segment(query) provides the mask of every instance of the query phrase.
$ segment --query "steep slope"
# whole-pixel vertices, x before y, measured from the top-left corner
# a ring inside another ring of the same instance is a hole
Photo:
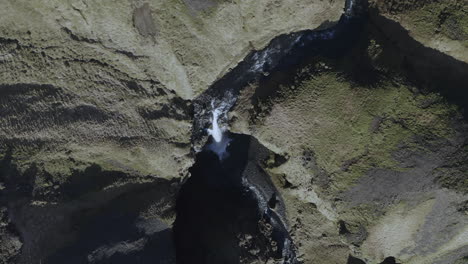
[[[466,30],[466,3],[462,1],[370,1],[370,11],[353,21],[350,6],[365,4],[363,0],[347,1],[346,15],[340,18],[346,1],[299,0],[223,1],[219,0],[119,1],[51,0],[38,2],[5,0],[0,5],[0,240],[0,263],[177,263],[172,224],[178,221],[191,231],[195,228],[188,219],[204,224],[200,230],[211,230],[203,219],[215,213],[216,231],[223,231],[226,222],[245,233],[232,233],[222,246],[223,251],[241,256],[243,263],[275,262],[277,242],[268,238],[272,228],[255,206],[256,199],[244,200],[246,207],[218,214],[216,210],[224,210],[223,200],[212,200],[210,187],[196,181],[205,177],[200,171],[224,172],[213,154],[205,158],[212,167],[194,163],[196,153],[206,142],[213,115],[210,103],[232,95],[219,124],[253,142],[246,167],[270,179],[254,187],[272,189],[266,194],[269,210],[278,210],[284,230],[294,243],[294,259],[304,264],[313,263],[464,263],[468,255],[468,174],[468,114]],[[243,191],[235,190],[233,196],[222,188],[217,195],[242,206]],[[177,197],[190,216],[175,221]],[[216,211],[204,210],[199,215],[192,204],[204,200]],[[203,235],[211,252],[220,236],[208,233]],[[231,220],[237,211],[246,222],[245,226]],[[239,252],[229,251],[230,243],[238,246]],[[301,50],[302,43],[317,44]],[[206,192],[196,199],[197,189]]]
[[[393,21],[401,25],[404,29],[408,31],[412,38],[421,43],[427,47],[432,48],[447,54],[456,59],[468,63],[468,5],[466,1],[460,0],[393,0],[389,1],[379,0],[373,0],[374,7],[380,14]]]
[[[401,26],[388,27],[385,19],[372,10],[370,20],[360,38],[343,57],[335,57],[327,55],[312,56],[295,68],[283,68],[245,87],[231,116],[231,129],[239,133],[250,134],[276,153],[263,165],[270,174],[284,199],[293,236],[304,263],[361,263],[428,263],[464,263],[468,254],[468,219],[466,209],[468,187],[466,179],[467,147],[466,99],[468,95],[466,89],[468,65],[436,50],[425,47],[409,37]]]
[[[214,81],[253,49],[263,47],[275,35],[307,28],[315,28],[325,21],[336,21],[344,7],[340,1],[213,1],[209,0],[151,1],[25,1],[7,1],[0,2],[0,145],[1,173],[0,177],[1,237],[1,263],[41,261],[64,263],[57,251],[68,252],[69,256],[88,256],[88,262],[95,263],[120,255],[143,256],[151,243],[171,245],[171,235],[156,235],[170,230],[179,181],[188,175],[188,168],[194,163],[191,151],[192,108],[190,100],[205,90]],[[103,227],[106,217],[120,219],[110,230],[118,234],[122,228],[139,235],[128,237],[126,232],[106,240],[110,231],[97,232],[104,240],[81,251],[74,248]],[[138,226],[149,221],[162,222],[156,230],[148,230]],[[119,208],[118,203],[136,203],[141,205]],[[144,191],[156,192],[155,197],[144,197]],[[133,218],[122,219],[124,212]]]

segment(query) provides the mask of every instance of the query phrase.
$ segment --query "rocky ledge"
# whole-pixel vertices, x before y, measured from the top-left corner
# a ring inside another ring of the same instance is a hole
[[[436,1],[396,0],[389,1],[283,0],[235,1],[208,0],[128,1],[49,0],[45,1],[7,0],[0,3],[0,218],[0,263],[187,263],[184,247],[197,243],[209,252],[222,248],[230,263],[386,263],[423,264],[430,263],[465,264],[468,260],[468,112],[467,74],[468,8],[465,0]],[[202,151],[208,137],[212,99],[234,89],[233,98],[219,124],[249,142],[248,148],[237,152],[246,159],[232,171],[234,185],[219,185],[223,178],[209,180],[219,171],[200,173],[213,157]],[[300,36],[320,35],[323,40],[347,18],[358,16],[359,24],[328,42],[314,42],[297,52],[283,47]],[[238,181],[244,178],[252,180],[241,188]],[[203,262],[219,264],[219,258],[214,257]],[[258,207],[260,199],[267,199],[266,208]],[[226,228],[228,236],[216,235]],[[291,241],[287,248],[277,242]],[[192,230],[203,232],[194,237]],[[234,210],[223,210],[226,204]],[[263,59],[267,64],[255,64]],[[204,209],[190,211],[195,206]]]

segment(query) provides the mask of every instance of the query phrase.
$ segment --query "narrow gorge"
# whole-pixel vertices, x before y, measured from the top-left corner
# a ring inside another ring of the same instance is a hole
[[[462,0],[294,0],[225,1],[221,0],[93,0],[47,1],[6,0],[0,4],[0,214],[0,264],[88,263],[235,264],[246,263],[313,264],[468,264],[468,4]]]
[[[265,162],[272,153],[251,136],[227,133],[227,125],[220,127],[219,122],[227,123],[228,113],[235,105],[240,92],[249,84],[285,69],[292,68],[315,56],[341,57],[352,47],[362,31],[367,15],[367,1],[348,0],[346,5],[344,14],[337,24],[322,30],[312,30],[283,35],[272,40],[263,50],[252,52],[238,65],[195,100],[195,114],[193,135],[194,145],[199,145],[207,135],[212,136],[196,157],[195,165],[190,170],[191,177],[182,187],[177,206],[177,217],[175,223],[176,246],[178,263],[237,263],[266,262],[274,260],[279,263],[291,264],[302,263],[296,259],[296,249],[288,231],[289,227],[287,223],[285,205],[269,176],[259,165]],[[339,42],[347,44],[340,46]]]

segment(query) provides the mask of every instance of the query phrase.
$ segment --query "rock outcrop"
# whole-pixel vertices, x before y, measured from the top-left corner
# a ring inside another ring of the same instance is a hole
[[[253,49],[262,47],[276,35],[318,26],[325,21],[335,21],[342,12],[343,4],[338,1],[256,1],[242,2],[201,0],[167,1],[9,1],[0,2],[0,124],[0,155],[2,162],[0,179],[1,235],[0,259],[2,263],[63,263],[65,255],[79,263],[101,263],[105,261],[129,263],[120,255],[151,261],[145,255],[149,247],[158,245],[171,256],[159,259],[162,264],[175,256],[166,247],[172,248],[170,229],[173,220],[175,200],[181,182],[186,176],[195,156],[191,153],[192,113],[191,100],[206,89]],[[86,240],[93,240],[103,237],[80,251],[75,247]],[[104,231],[106,221],[118,223]],[[161,223],[147,229],[151,221]],[[119,203],[129,204],[120,209]],[[122,219],[127,214],[132,217]]]
[[[465,89],[468,78],[468,64],[458,58],[467,54],[459,51],[454,59],[451,51],[433,49],[413,38],[404,27],[390,20],[377,9],[371,7],[368,26],[349,54],[339,58],[317,56],[309,58],[304,64],[272,74],[245,88],[231,116],[233,131],[252,135],[274,152],[266,167],[280,191],[285,202],[293,236],[304,263],[396,263],[464,263],[468,254],[468,218],[466,208],[468,190],[466,169],[467,159],[467,134],[466,111],[468,94]]]
[[[194,141],[194,104],[210,87],[229,73],[252,51],[263,49],[276,36],[309,29],[323,29],[334,25],[343,13],[344,1],[328,0],[279,0],[233,1],[212,0],[128,1],[49,0],[45,1],[5,0],[0,5],[0,228],[0,263],[177,263],[172,226],[176,217],[176,202],[181,186],[187,179],[201,140]],[[278,191],[297,258],[301,263],[406,263],[466,263],[468,255],[468,94],[467,1],[374,0],[369,2],[369,14],[351,43],[338,43],[329,50],[340,49],[342,54],[304,55],[300,63],[273,70],[239,88],[240,93],[227,121],[232,132],[250,135],[270,152],[267,159],[255,161],[259,170],[267,174]],[[254,251],[247,253],[243,263],[256,263]],[[256,239],[242,237],[239,241],[245,248]]]

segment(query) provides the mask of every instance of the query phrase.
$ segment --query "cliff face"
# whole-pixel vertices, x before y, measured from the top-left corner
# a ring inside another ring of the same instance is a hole
[[[464,62],[468,62],[468,19],[466,13],[468,12],[466,2],[462,0],[454,0],[442,1],[438,0],[420,1],[410,0],[402,1],[396,0],[392,1],[374,0],[373,3],[375,8],[384,16],[388,19],[395,21],[408,31],[411,37],[417,41],[428,47],[438,50]]]
[[[96,263],[120,255],[139,256],[159,243],[164,245],[159,252],[172,247],[171,237],[165,235],[173,220],[175,199],[180,180],[186,176],[194,158],[190,150],[192,117],[191,100],[254,48],[260,48],[276,35],[306,28],[315,28],[325,21],[335,21],[341,13],[343,4],[338,1],[258,1],[240,2],[201,0],[166,1],[2,1],[0,11],[1,22],[0,29],[0,154],[2,161],[1,190],[1,263],[31,263],[63,260],[66,253],[87,256],[89,262]],[[117,223],[105,232],[106,217],[120,214],[133,215],[128,219],[116,218]],[[98,238],[95,243],[79,252],[73,245]],[[110,232],[119,233],[121,229],[136,232],[131,236],[125,232],[106,239]],[[151,221],[161,222],[156,229],[147,229]],[[168,251],[168,261],[175,256]]]
[[[162,1],[12,1],[0,2],[0,235],[0,263],[136,263],[176,263],[172,227],[175,217],[175,202],[181,186],[194,162],[193,143],[194,100],[236,66],[250,51],[264,48],[275,36],[296,31],[328,27],[339,20],[345,2],[316,0],[282,1],[271,0],[249,1],[194,0]],[[468,254],[467,180],[468,159],[466,113],[467,93],[462,89],[468,84],[466,2],[450,1],[371,1],[368,21],[353,43],[342,43],[351,49],[340,57],[312,56],[304,59],[300,64],[278,70],[244,87],[228,120],[233,132],[251,135],[270,151],[270,158],[258,163],[282,195],[291,236],[296,243],[298,259],[304,263],[359,263],[357,257],[369,263],[397,260],[403,263],[464,263]]]
[[[189,101],[205,89],[232,65],[236,64],[251,48],[263,46],[275,35],[308,27],[314,28],[324,21],[337,19],[341,12],[342,4],[317,1],[271,2],[256,1],[249,4],[212,1],[158,1],[141,3],[137,1],[52,1],[33,3],[26,1],[3,1],[2,6],[1,44],[2,114],[2,145],[15,144],[15,155],[28,156],[29,162],[44,163],[60,160],[61,165],[50,165],[49,172],[64,173],[71,166],[63,164],[62,157],[72,157],[75,162],[92,162],[109,168],[128,169],[144,175],[155,174],[162,178],[175,177],[185,172],[190,162],[188,155],[191,118]],[[55,149],[47,152],[44,145]],[[107,157],[113,152],[115,158]]]
[[[368,23],[360,38],[347,55],[337,58],[319,56],[311,57],[303,64],[274,73],[245,88],[231,116],[233,131],[250,134],[274,152],[265,167],[278,187],[284,199],[293,236],[304,263],[347,263],[393,263],[465,263],[467,254],[468,220],[466,208],[467,194],[467,129],[465,109],[468,101],[466,89],[468,65],[460,59],[467,54],[458,50],[447,50],[431,47],[431,43],[420,42],[405,27],[388,18],[381,5],[391,8],[402,0],[371,6]],[[412,10],[408,17],[418,20],[417,12],[426,19],[424,12],[426,5],[414,1],[405,5],[404,11]],[[467,18],[465,14],[453,23],[462,23]],[[433,7],[442,8],[436,3],[432,3]],[[461,39],[457,45],[465,43]]]

